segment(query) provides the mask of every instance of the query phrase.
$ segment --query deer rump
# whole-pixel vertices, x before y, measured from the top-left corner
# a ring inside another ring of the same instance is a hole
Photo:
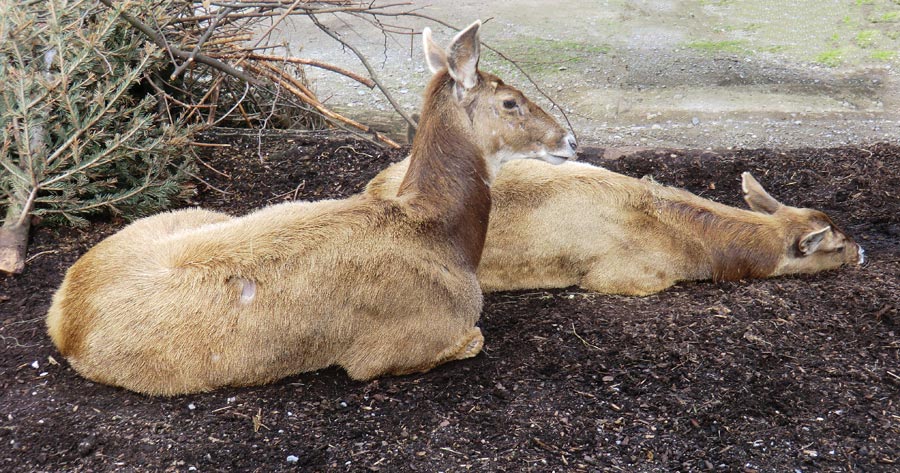
[[[315,370],[336,364],[346,367],[351,377],[365,379],[387,372],[401,373],[432,368],[429,364],[409,365],[412,359],[430,360],[424,353],[437,353],[454,344],[476,323],[482,305],[478,283],[471,271],[454,263],[451,250],[422,223],[406,217],[400,207],[389,202],[358,197],[343,201],[280,204],[237,219],[221,213],[197,209],[166,213],[140,220],[100,243],[74,265],[54,299],[48,318],[51,336],[77,372],[93,380],[142,392],[161,394],[208,390],[218,386],[262,384],[301,371]],[[436,314],[431,320],[413,315],[425,313]],[[366,360],[379,360],[375,367]]]
[[[864,262],[862,249],[838,229],[824,213],[815,210],[790,207],[777,202],[747,173],[743,173],[745,198],[753,210],[746,210],[719,204],[686,191],[659,184],[649,179],[636,179],[585,163],[569,162],[552,168],[538,162],[513,161],[503,166],[492,188],[492,209],[484,251],[477,275],[484,292],[511,290],[566,287],[576,285],[596,292],[627,295],[647,295],[661,291],[682,280],[735,280],[823,270]],[[384,170],[369,183],[366,192],[375,195],[391,195],[407,163],[403,160]]]

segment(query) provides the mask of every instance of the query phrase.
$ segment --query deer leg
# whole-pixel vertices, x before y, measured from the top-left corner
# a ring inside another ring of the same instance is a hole
[[[459,360],[474,357],[479,353],[483,346],[484,338],[479,327],[473,327],[460,338],[456,345],[450,347],[438,356],[438,360],[437,364],[443,363],[444,361]]]
[[[370,379],[387,374],[394,375],[402,375],[428,371],[445,362],[473,357],[480,352],[484,340],[479,327],[470,327],[462,330],[445,330],[440,334],[431,329],[418,331],[404,331],[400,330],[380,331],[357,341],[341,364],[353,379]],[[400,333],[404,334],[401,338],[386,336],[386,332],[395,334]],[[455,335],[447,336],[447,332]]]
[[[644,296],[657,293],[673,285],[676,281],[662,273],[656,274],[633,272],[627,274],[608,267],[597,265],[590,270],[580,281],[579,286],[590,291],[606,294],[616,294],[630,296]]]

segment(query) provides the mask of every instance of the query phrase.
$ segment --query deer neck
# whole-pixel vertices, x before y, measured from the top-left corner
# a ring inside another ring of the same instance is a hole
[[[697,252],[702,254],[686,254],[688,260],[709,262],[699,272],[698,277],[707,277],[717,280],[734,280],[772,276],[781,258],[783,234],[777,223],[769,216],[727,206],[690,195],[690,198],[667,198],[656,201],[660,217],[667,221],[674,234],[684,232],[688,234],[686,241],[694,241],[687,253]]]
[[[443,237],[454,243],[460,249],[465,265],[474,271],[479,264],[486,234],[491,203],[490,188],[491,175],[482,149],[475,140],[470,117],[464,109],[452,101],[452,83],[445,72],[432,80],[426,93],[422,115],[412,147],[409,167],[399,189],[398,196],[410,205],[422,219],[434,224],[447,233]]]

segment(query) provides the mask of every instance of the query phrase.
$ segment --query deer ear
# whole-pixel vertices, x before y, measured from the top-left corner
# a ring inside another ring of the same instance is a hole
[[[465,90],[471,89],[478,83],[478,66],[480,51],[479,31],[481,24],[480,19],[456,35],[447,50],[447,57],[448,71],[458,86]]]
[[[431,28],[426,27],[422,32],[423,44],[423,48],[425,52],[426,62],[432,74],[436,73],[441,70],[448,68],[447,57],[445,51],[433,41]]]
[[[774,213],[783,205],[767,193],[764,189],[748,171],[742,174],[742,187],[745,203],[754,211],[762,213],[770,214]]]
[[[823,241],[827,232],[830,230],[830,227],[826,227],[809,233],[802,237],[797,243],[798,250],[802,255],[807,256],[815,252]]]

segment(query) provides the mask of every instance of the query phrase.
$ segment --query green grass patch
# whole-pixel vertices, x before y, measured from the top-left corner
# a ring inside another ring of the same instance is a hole
[[[525,38],[503,45],[499,50],[511,59],[517,61],[529,72],[548,72],[557,69],[562,66],[567,66],[586,62],[601,54],[607,54],[612,50],[611,46],[582,43],[574,41],[558,41],[539,38]]]
[[[822,64],[829,67],[835,67],[839,65],[843,62],[843,58],[844,54],[842,50],[838,49],[833,49],[821,53],[815,57],[815,62]]]
[[[886,62],[892,62],[897,55],[896,51],[886,50],[881,50],[879,51],[874,51],[870,54],[870,58],[876,60]]]
[[[736,25],[728,24],[724,24],[713,29],[716,31],[719,31],[728,33],[737,31],[748,32],[752,32],[760,30],[763,26],[759,23],[745,23],[747,24]]]
[[[856,36],[855,42],[858,47],[863,48],[870,48],[875,46],[876,40],[880,33],[878,30],[865,30],[859,32]]]
[[[787,51],[788,47],[784,45],[770,45],[772,46],[767,46],[759,48],[759,51],[769,53],[781,53]]]
[[[745,41],[735,40],[731,40],[729,41],[697,41],[685,44],[685,48],[693,49],[709,53],[717,53],[721,52],[730,53],[745,53],[749,51]]]
[[[869,20],[873,23],[889,23],[896,22],[900,21],[900,11],[891,11],[876,17],[873,17]]]

